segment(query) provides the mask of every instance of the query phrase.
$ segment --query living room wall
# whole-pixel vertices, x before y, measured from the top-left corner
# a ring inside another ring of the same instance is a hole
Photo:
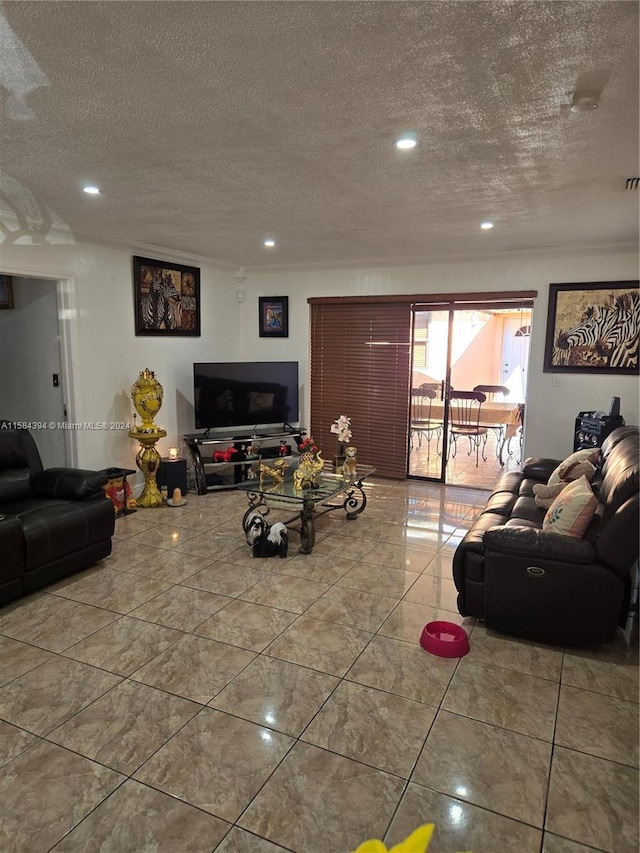
[[[63,346],[71,379],[69,419],[73,421],[132,421],[130,387],[145,366],[155,371],[165,390],[164,403],[157,421],[169,434],[158,446],[162,454],[193,427],[192,390],[192,365],[194,361],[299,360],[301,381],[301,424],[308,423],[309,296],[482,292],[502,290],[537,290],[532,332],[526,426],[526,453],[563,456],[572,450],[573,420],[579,410],[608,409],[611,396],[620,396],[622,413],[629,424],[638,422],[639,393],[637,377],[547,374],[542,371],[549,283],[633,279],[638,275],[638,252],[632,247],[616,251],[603,249],[571,254],[512,256],[482,260],[426,264],[421,266],[310,270],[251,274],[243,284],[245,300],[237,302],[234,272],[217,268],[200,258],[172,255],[149,247],[132,249],[69,243],[56,245],[2,245],[0,265],[4,273],[58,280]],[[202,336],[198,338],[135,337],[133,308],[132,257],[135,253],[201,267]],[[133,466],[137,445],[122,431],[78,430],[74,437],[74,462],[82,467]],[[258,298],[261,294],[289,296],[289,337],[283,340],[258,338]]]
[[[639,385],[637,377],[544,373],[543,368],[549,283],[630,280],[638,278],[638,252],[634,246],[619,250],[595,249],[572,253],[558,251],[555,255],[533,253],[462,262],[443,262],[410,267],[337,269],[317,271],[302,270],[255,275],[245,285],[248,303],[254,306],[248,315],[252,323],[257,313],[257,298],[261,295],[289,295],[290,326],[308,327],[307,298],[311,296],[450,293],[537,290],[538,296],[534,302],[526,416],[526,435],[525,454],[530,455],[549,455],[562,458],[573,451],[574,419],[579,411],[592,410],[608,411],[612,395],[621,398],[621,412],[628,424],[637,424],[639,419]],[[306,340],[296,342],[297,353],[290,353],[288,357],[298,357],[301,363],[308,364],[308,344]],[[251,324],[243,336],[243,341],[251,341]],[[242,350],[242,358],[249,358],[248,352]]]
[[[35,278],[58,279],[58,303],[63,349],[71,386],[68,390],[69,422],[132,422],[130,387],[144,368],[153,369],[164,388],[163,406],[156,422],[168,431],[167,438],[158,443],[158,448],[164,456],[169,446],[180,446],[182,433],[193,431],[192,390],[193,386],[192,367],[194,361],[232,361],[241,358],[243,324],[239,320],[233,274],[206,265],[201,259],[177,257],[151,250],[127,250],[71,243],[63,245],[22,246],[18,245],[1,246],[1,272]],[[201,270],[202,337],[136,337],[134,325],[132,257],[135,253],[199,266]],[[73,432],[72,462],[87,469],[118,466],[135,468],[136,442],[127,436],[127,430],[98,430],[80,429]],[[42,419],[47,413],[33,411],[30,418]],[[21,352],[14,350],[9,356],[17,362]],[[33,341],[23,341],[24,347],[33,346]]]

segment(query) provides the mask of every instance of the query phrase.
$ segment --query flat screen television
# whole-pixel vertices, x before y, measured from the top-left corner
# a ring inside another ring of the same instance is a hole
[[[257,426],[272,427],[296,424],[299,418],[298,362],[227,362],[223,363],[194,363],[194,404],[196,429],[215,430],[236,430],[244,427],[254,432]]]

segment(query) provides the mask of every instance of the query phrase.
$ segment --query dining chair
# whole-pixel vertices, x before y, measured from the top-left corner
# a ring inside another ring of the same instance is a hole
[[[423,436],[427,438],[427,459],[430,455],[430,442],[435,432],[437,438],[436,451],[440,453],[438,446],[442,432],[442,421],[432,418],[432,408],[433,400],[437,398],[436,386],[429,383],[423,383],[420,387],[412,390],[412,416],[410,426],[410,450],[415,449],[414,440],[417,445],[417,450],[421,447]]]
[[[482,384],[474,386],[473,391],[484,393],[489,402],[498,401],[502,401],[510,394],[510,390],[507,386]]]
[[[476,467],[478,466],[480,451],[485,462],[486,460],[485,451],[487,440],[488,426],[481,424],[481,413],[482,405],[486,400],[486,394],[476,391],[452,391],[449,394],[450,419],[449,432],[449,453],[453,459],[456,454],[458,437],[465,436],[469,439],[469,450],[467,455],[471,455],[475,445],[476,453]]]
[[[488,402],[503,402],[505,398],[509,396],[510,390],[507,386],[483,384],[475,385],[473,390],[485,394]],[[483,419],[482,425],[487,427],[496,433],[496,456],[500,461],[503,466],[501,449],[506,435],[506,424],[488,421]]]

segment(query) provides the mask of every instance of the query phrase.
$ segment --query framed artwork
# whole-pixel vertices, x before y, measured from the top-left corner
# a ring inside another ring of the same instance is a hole
[[[567,284],[550,284],[544,367],[544,372],[559,372],[592,374],[601,373],[639,375],[638,348],[640,325],[640,293],[638,280],[613,282],[598,282]]]
[[[167,262],[134,256],[135,335],[178,336],[200,336],[200,269]]]
[[[275,297],[259,297],[259,337],[288,337],[288,296],[277,296]]]
[[[12,277],[7,275],[0,275],[0,309],[11,309],[14,307],[13,296],[13,290]]]

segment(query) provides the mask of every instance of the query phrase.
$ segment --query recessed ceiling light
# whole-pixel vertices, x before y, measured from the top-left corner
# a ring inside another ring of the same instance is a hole
[[[94,186],[87,186],[83,188],[83,191],[88,194],[95,195],[100,194],[100,190],[98,187]]]
[[[403,150],[409,150],[415,148],[417,145],[417,138],[415,134],[409,133],[404,134],[396,140],[395,145],[398,149]]]
[[[275,247],[276,243],[275,240],[269,238],[264,240],[264,246],[270,248]]]
[[[486,221],[481,223],[480,228],[484,230],[489,230],[493,228],[494,226],[493,222],[488,221]]]

